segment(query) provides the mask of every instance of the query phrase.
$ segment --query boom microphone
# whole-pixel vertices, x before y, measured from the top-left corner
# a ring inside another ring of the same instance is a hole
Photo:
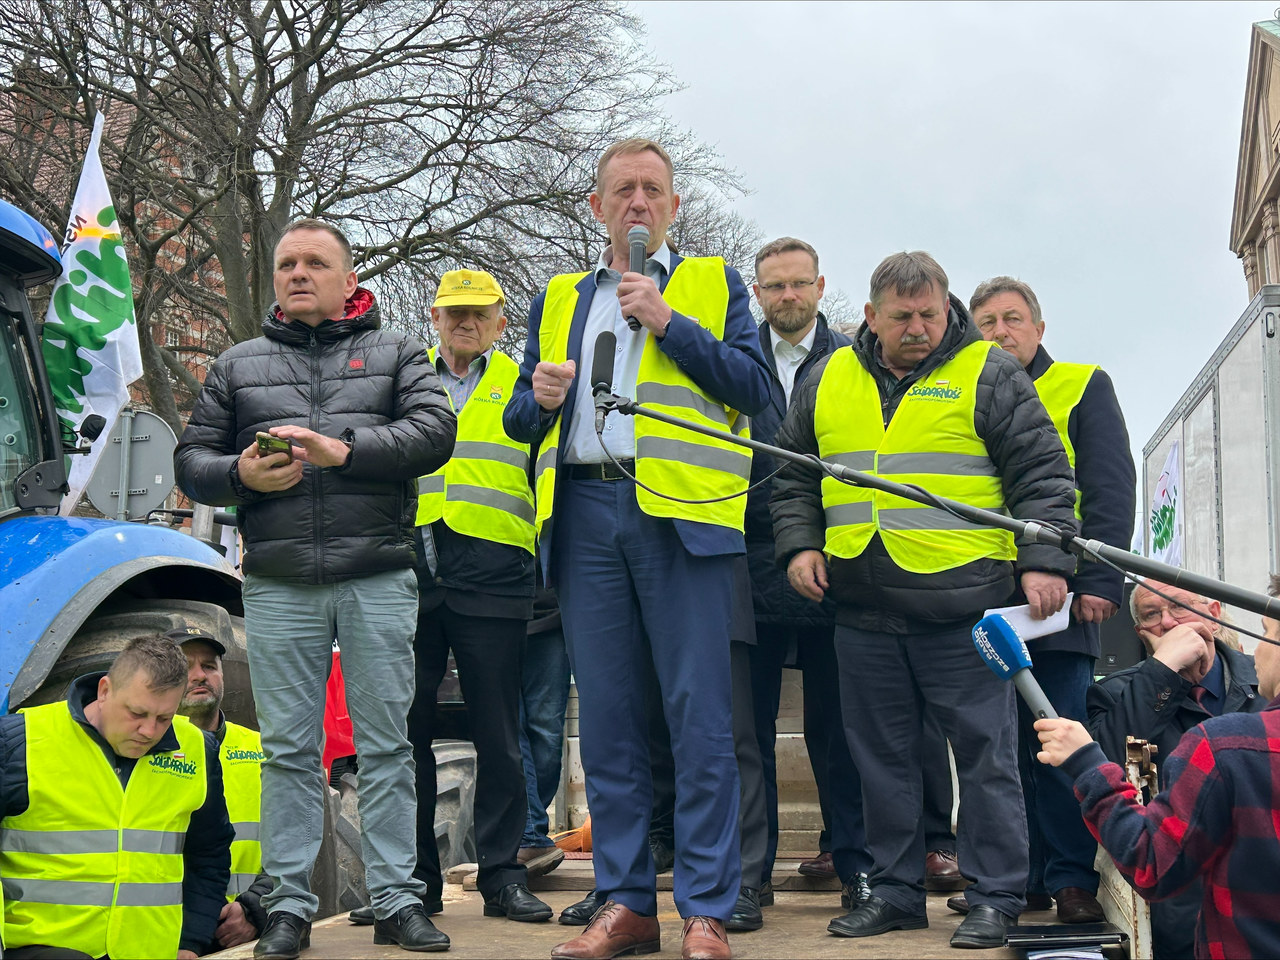
[[[993,673],[1002,679],[1011,679],[1032,714],[1039,719],[1054,719],[1058,716],[1031,671],[1032,662],[1024,640],[1002,614],[991,614],[981,619],[973,628],[972,636],[975,646]]]
[[[616,344],[616,337],[612,331],[604,331],[598,337],[595,344],[591,370],[592,380],[592,392],[595,399],[595,429],[598,436],[602,433],[605,418],[608,412],[605,402],[612,394],[612,383],[614,371]]]
[[[630,229],[627,236],[630,257],[629,270],[634,273],[644,274],[644,268],[647,255],[647,248],[650,238],[649,230],[643,225],[637,224]],[[641,324],[633,317],[627,317],[626,321],[631,330],[636,331],[641,330]]]

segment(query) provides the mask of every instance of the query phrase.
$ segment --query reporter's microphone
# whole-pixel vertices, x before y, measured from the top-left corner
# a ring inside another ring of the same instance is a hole
[[[595,401],[595,430],[598,436],[602,434],[605,418],[608,412],[604,402],[612,395],[612,382],[615,362],[616,338],[612,331],[605,331],[598,336],[595,345],[591,371],[592,379],[592,391]]]
[[[637,224],[630,229],[627,236],[629,247],[629,271],[635,273],[644,274],[644,268],[647,257],[647,248],[650,238],[649,230],[643,225]],[[631,330],[636,331],[641,330],[641,324],[633,317],[627,317],[626,321]]]
[[[1039,719],[1055,719],[1058,715],[1031,672],[1032,662],[1025,643],[1013,626],[1000,614],[991,614],[981,619],[973,628],[972,637],[976,648],[992,672],[1002,679],[1011,679],[1032,714]]]

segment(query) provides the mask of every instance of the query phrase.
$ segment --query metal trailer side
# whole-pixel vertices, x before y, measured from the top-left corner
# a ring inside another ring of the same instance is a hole
[[[1143,542],[1149,539],[1147,511],[1173,442],[1181,445],[1182,567],[1252,590],[1262,590],[1269,572],[1280,569],[1280,535],[1275,516],[1280,502],[1280,416],[1280,285],[1263,285],[1143,449]],[[1255,615],[1232,608],[1230,617],[1251,628],[1257,626]]]

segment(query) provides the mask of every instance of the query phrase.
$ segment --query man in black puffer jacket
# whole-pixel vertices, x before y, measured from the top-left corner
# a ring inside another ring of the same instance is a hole
[[[862,780],[873,897],[827,928],[836,935],[859,937],[926,926],[920,752],[924,713],[934,714],[954,748],[961,791],[959,861],[974,882],[966,892],[971,911],[951,939],[952,946],[985,948],[1003,945],[1006,929],[1022,911],[1028,867],[1027,832],[1016,758],[1016,728],[1012,687],[993,676],[974,649],[969,632],[986,608],[1002,605],[1013,592],[1016,573],[1035,617],[1046,617],[1062,607],[1073,558],[1051,547],[1015,544],[1011,533],[967,524],[942,510],[819,477],[813,470],[789,467],[775,479],[771,504],[778,559],[796,590],[817,601],[829,592],[837,604],[835,637],[845,731]],[[865,320],[852,349],[833,352],[800,386],[777,436],[778,445],[927,489],[936,494],[1076,532],[1073,477],[1061,441],[1018,360],[982,340],[962,304],[948,294],[947,275],[927,253],[891,255],[873,273]]]
[[[318,902],[308,883],[321,840],[323,793],[319,737],[334,636],[341,647],[348,706],[361,759],[362,839],[370,894],[378,920],[374,938],[413,949],[440,949],[449,942],[429,921],[421,903],[424,885],[411,877],[415,862],[413,764],[405,720],[414,692],[412,644],[418,616],[415,545],[416,479],[439,468],[452,455],[456,420],[421,344],[408,335],[381,331],[374,297],[358,286],[346,237],[323,221],[301,220],[286,228],[274,252],[274,282],[277,299],[263,324],[264,337],[233,346],[212,366],[175,455],[178,486],[195,501],[235,506],[245,546],[244,604],[251,673],[266,760],[262,769],[262,867],[276,882],[261,904],[269,914],[254,956],[289,958],[306,946]],[[290,442],[290,452],[262,453],[254,437],[263,431]]]

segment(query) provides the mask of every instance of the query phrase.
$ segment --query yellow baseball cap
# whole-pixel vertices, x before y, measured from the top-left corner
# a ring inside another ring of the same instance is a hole
[[[505,296],[497,280],[487,272],[461,269],[447,272],[441,279],[432,307],[455,306],[480,306],[505,302]]]

